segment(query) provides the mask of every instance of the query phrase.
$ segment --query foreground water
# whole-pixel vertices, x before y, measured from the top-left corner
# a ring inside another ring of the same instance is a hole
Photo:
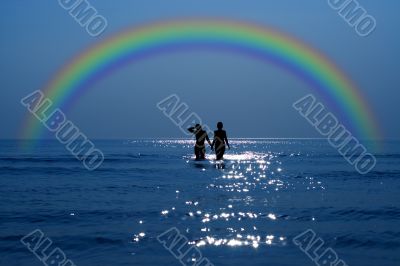
[[[387,142],[385,152],[376,153],[378,163],[375,169],[367,175],[360,175],[324,140],[267,140],[241,139],[232,141],[232,150],[227,152],[224,168],[216,166],[212,159],[199,163],[191,159],[193,141],[186,140],[147,140],[95,141],[96,146],[105,153],[105,161],[99,169],[89,172],[56,141],[46,141],[33,151],[21,151],[15,141],[0,141],[0,265],[44,265],[19,240],[34,229],[39,229],[77,265],[181,265],[179,261],[157,241],[157,236],[174,226],[207,258],[215,265],[314,265],[316,264],[292,242],[293,238],[310,228],[325,242],[319,253],[330,246],[347,265],[400,265],[400,193],[400,142]]]

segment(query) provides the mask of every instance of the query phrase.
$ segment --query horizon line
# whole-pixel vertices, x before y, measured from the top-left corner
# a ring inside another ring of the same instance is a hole
[[[283,140],[287,139],[302,140],[325,140],[328,138],[318,137],[229,137],[229,139],[243,139],[266,140]],[[95,140],[122,140],[141,139],[145,140],[152,139],[193,139],[193,137],[131,137],[133,138],[125,137],[112,137],[110,138],[90,138],[88,139]],[[55,138],[34,138],[30,139],[26,138],[0,138],[0,140],[4,140],[27,141],[39,141],[54,140],[58,140]],[[385,139],[358,139],[361,141],[400,141],[400,139],[394,139],[389,138]]]

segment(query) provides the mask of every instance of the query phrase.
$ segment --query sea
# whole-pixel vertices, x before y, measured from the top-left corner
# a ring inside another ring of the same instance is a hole
[[[336,261],[336,265],[385,266],[400,266],[400,141],[385,141],[382,150],[373,153],[377,161],[376,168],[362,176],[325,139],[232,139],[223,162],[213,160],[215,156],[208,147],[206,161],[194,161],[192,139],[130,139],[126,140],[93,140],[94,144],[104,153],[105,160],[97,170],[89,171],[56,140],[43,140],[32,149],[22,149],[29,141],[0,140],[0,265],[59,265],[53,257],[59,253],[65,266],[102,265],[118,266],[127,265],[276,265],[331,265],[328,255]]]

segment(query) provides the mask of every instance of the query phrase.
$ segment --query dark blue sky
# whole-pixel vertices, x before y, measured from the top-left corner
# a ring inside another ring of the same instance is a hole
[[[92,37],[59,6],[57,0],[3,0],[0,9],[1,58],[0,67],[1,71],[0,82],[2,93],[0,109],[0,138],[17,138],[26,111],[20,104],[20,99],[34,90],[41,88],[56,71],[76,53],[126,27],[171,18],[213,16],[255,22],[279,29],[304,41],[327,55],[355,81],[374,110],[387,138],[400,139],[400,125],[398,120],[400,92],[399,57],[400,39],[398,33],[400,2],[392,1],[358,0],[377,21],[377,29],[368,37],[360,38],[324,0],[235,1],[229,0],[210,1],[156,0],[135,1],[123,0],[114,1],[96,0],[89,1],[108,21],[109,25],[105,33],[97,38]],[[173,93],[177,94],[189,105],[191,110],[199,114],[204,122],[214,127],[217,121],[223,120],[231,136],[244,137],[319,137],[318,133],[292,108],[292,103],[311,91],[307,86],[278,68],[240,56],[207,52],[203,51],[159,56],[124,68],[97,84],[77,102],[73,109],[66,114],[90,138],[179,137],[184,135],[156,107],[157,102]]]

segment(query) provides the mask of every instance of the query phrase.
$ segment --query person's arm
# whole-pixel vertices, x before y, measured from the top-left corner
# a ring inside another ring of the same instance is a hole
[[[208,143],[211,147],[212,150],[213,146],[211,142],[207,133],[206,134],[206,139]]]
[[[224,136],[225,134],[224,138],[225,142],[227,145],[228,149],[230,149],[230,147],[227,136],[226,131],[225,133]]]
[[[214,148],[215,141],[216,139],[216,135],[214,131],[214,135],[213,140],[211,146],[211,150],[215,149]]]
[[[195,129],[194,127],[192,127],[188,128],[188,130],[189,132],[194,133]]]

